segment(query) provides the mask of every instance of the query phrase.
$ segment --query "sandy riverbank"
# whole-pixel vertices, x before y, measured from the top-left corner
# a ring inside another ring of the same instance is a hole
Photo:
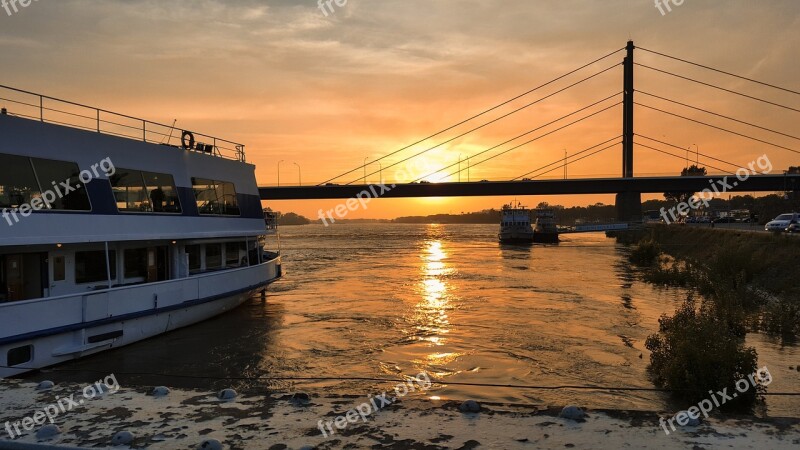
[[[538,408],[507,405],[483,405],[483,411],[475,414],[459,412],[458,402],[408,398],[371,415],[367,424],[359,420],[326,439],[317,427],[320,420],[329,421],[368,400],[367,396],[319,397],[302,398],[280,393],[242,393],[232,401],[220,401],[215,393],[191,390],[174,390],[161,398],[150,395],[147,388],[122,387],[116,393],[99,396],[60,414],[55,420],[62,433],[46,444],[98,448],[110,447],[114,433],[126,430],[136,436],[131,448],[169,449],[198,448],[205,439],[216,439],[231,449],[369,448],[416,449],[463,448],[531,449],[540,448],[688,448],[795,449],[800,445],[800,420],[788,418],[713,417],[697,427],[683,427],[667,436],[659,424],[659,412],[588,410],[586,419],[581,422],[558,418],[559,408]],[[61,398],[74,394],[74,401],[83,400],[82,385],[59,385],[48,391],[36,391],[36,384],[8,380],[0,382],[0,427],[32,415]],[[18,441],[36,443],[35,430],[24,432]],[[8,431],[0,428],[0,439],[8,439]]]

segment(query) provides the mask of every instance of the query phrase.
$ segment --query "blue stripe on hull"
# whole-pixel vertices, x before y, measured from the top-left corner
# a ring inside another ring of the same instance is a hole
[[[217,295],[199,299],[187,301],[182,303],[165,307],[137,312],[88,322],[79,323],[18,335],[2,338],[0,338],[0,345],[5,345],[34,339],[83,329],[87,329],[103,325],[159,314],[165,312],[182,309],[189,307],[211,302],[250,291],[253,291],[266,286],[280,278],[280,274],[278,277],[258,283],[258,284]]]

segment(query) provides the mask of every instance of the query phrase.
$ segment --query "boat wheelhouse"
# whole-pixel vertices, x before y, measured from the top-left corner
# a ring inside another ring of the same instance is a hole
[[[135,342],[209,318],[236,307],[281,276],[280,254],[264,250],[268,239],[277,232],[273,215],[262,210],[253,166],[245,161],[244,145],[184,130],[177,133],[169,126],[1,86],[3,93],[0,114],[0,345],[0,377],[11,376]]]
[[[504,205],[501,210],[501,227],[498,236],[501,243],[529,243],[533,242],[534,236],[534,231],[531,224],[530,210],[518,202]]]

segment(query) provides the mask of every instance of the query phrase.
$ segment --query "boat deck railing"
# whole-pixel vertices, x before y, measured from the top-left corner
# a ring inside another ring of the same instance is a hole
[[[0,105],[4,114],[50,123],[157,144],[166,145],[191,151],[245,162],[245,145],[188,130],[176,129],[174,125],[168,125],[48,96],[3,85],[0,85]]]

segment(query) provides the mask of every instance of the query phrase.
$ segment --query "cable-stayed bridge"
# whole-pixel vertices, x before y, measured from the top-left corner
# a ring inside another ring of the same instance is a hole
[[[797,132],[718,112],[696,100],[690,103],[673,99],[663,93],[637,89],[634,74],[640,70],[714,91],[720,96],[732,96],[779,113],[798,114],[800,109],[791,105],[800,96],[800,92],[645,48],[638,48],[630,41],[625,46],[417,141],[311,186],[285,185],[260,187],[260,194],[263,200],[283,200],[352,198],[368,190],[375,198],[577,194],[616,194],[619,218],[624,221],[641,215],[641,193],[698,192],[711,187],[724,192],[784,192],[800,190],[800,175],[776,168],[767,175],[747,161],[731,161],[725,152],[692,151],[693,165],[705,167],[707,174],[695,176],[688,170],[681,176],[635,176],[634,158],[648,151],[686,161],[689,170],[688,148],[663,137],[637,133],[634,118],[643,111],[697,126],[757,145],[765,154],[782,155],[800,154]],[[466,163],[462,160],[414,178],[400,180],[384,179],[383,174],[393,167],[400,168],[427,154],[577,87],[588,84],[599,77],[622,67],[622,88],[569,113],[470,155]],[[619,134],[509,179],[473,181],[469,175],[471,169],[503,157],[543,139],[577,127],[589,120],[615,111],[621,114],[622,123]],[[622,151],[621,175],[590,178],[568,177],[568,166],[610,151]],[[637,50],[662,60],[701,72],[732,78],[746,89],[732,89],[699,77],[637,62],[634,57]],[[748,92],[749,85],[780,94],[780,101]],[[531,99],[524,104],[489,120],[490,114],[525,99]],[[558,87],[560,82],[568,84],[544,96],[532,99],[534,94],[548,87]],[[605,63],[601,69],[574,81],[569,81],[588,69]],[[545,175],[563,170],[563,179],[546,179]],[[420,145],[437,139],[436,145],[419,150]],[[460,180],[451,182],[429,182],[452,178]],[[377,163],[380,169],[369,171]],[[366,182],[378,178],[377,184]],[[623,55],[622,61],[613,61]]]

